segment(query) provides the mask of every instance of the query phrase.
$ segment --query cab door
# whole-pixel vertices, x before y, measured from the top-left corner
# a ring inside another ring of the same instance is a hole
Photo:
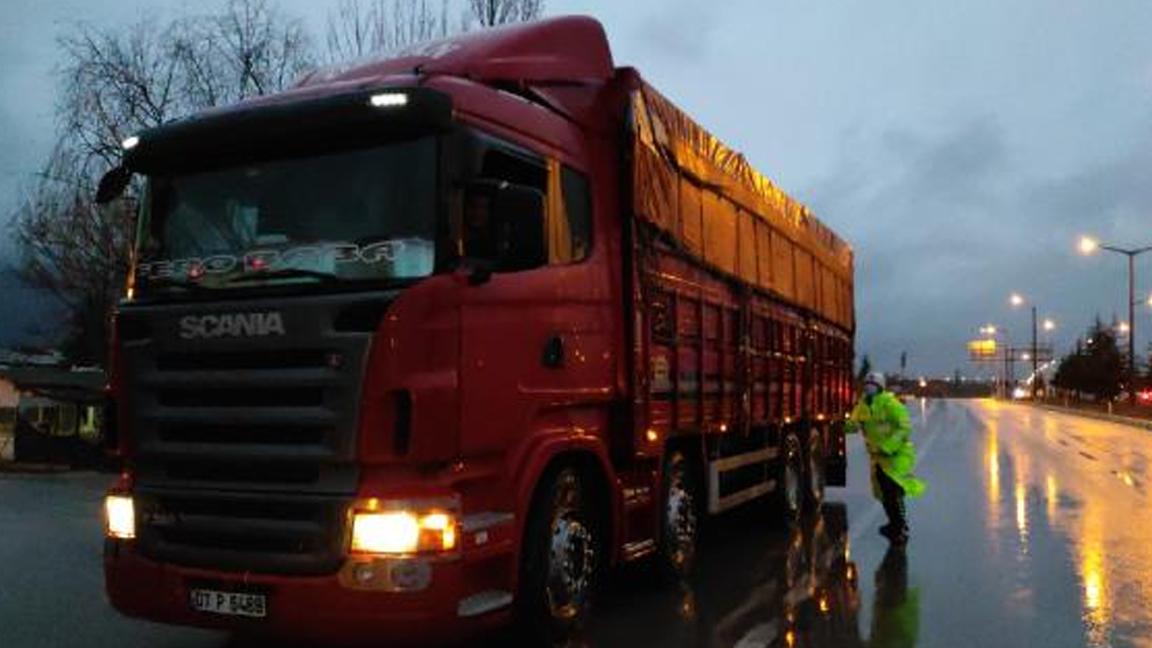
[[[496,270],[460,284],[461,352],[461,450],[465,457],[499,453],[517,445],[530,430],[548,429],[558,433],[595,432],[602,426],[602,417],[584,405],[610,399],[613,366],[607,264],[598,262],[592,250],[590,186],[584,174],[545,157],[499,141],[488,141],[483,151],[477,180],[509,183],[538,190],[544,198],[546,262],[538,267],[516,270]],[[472,258],[467,235],[462,237],[464,264],[484,262]]]

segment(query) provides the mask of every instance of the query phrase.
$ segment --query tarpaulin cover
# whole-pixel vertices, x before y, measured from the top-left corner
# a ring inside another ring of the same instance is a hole
[[[646,83],[641,83],[632,95],[634,137],[633,206],[636,215],[679,242],[687,252],[713,268],[769,290],[810,309],[847,328],[853,328],[852,297],[852,252],[849,246],[807,210],[752,167],[740,153],[733,151]]]
[[[795,299],[794,262],[794,244],[778,230],[770,228],[772,239],[772,246],[771,250],[774,282],[774,290],[787,299]]]
[[[758,268],[759,286],[766,290],[776,290],[772,264],[771,229],[763,222],[755,221],[756,245],[758,252],[756,259]]]
[[[678,188],[679,203],[678,210],[678,225],[671,226],[665,231],[672,232],[678,232],[682,244],[695,256],[703,258],[704,252],[704,237],[702,221],[701,189],[684,178],[679,176],[676,181]],[[672,169],[662,164],[670,176],[676,177]]]
[[[756,234],[755,230],[756,218],[750,218],[747,214],[739,213],[737,220],[738,268],[736,273],[742,277],[748,278],[751,283],[756,284],[758,280],[756,241]]]
[[[815,283],[813,273],[813,262],[812,255],[798,245],[795,255],[796,279],[796,293],[797,301],[802,305],[809,308],[815,308]]]

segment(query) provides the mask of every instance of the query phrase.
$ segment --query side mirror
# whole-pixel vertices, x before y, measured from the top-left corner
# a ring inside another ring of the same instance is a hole
[[[547,254],[544,197],[540,191],[526,186],[497,181],[482,180],[469,184],[465,192],[465,210],[464,221],[465,255],[472,258],[491,261],[496,271],[513,272],[541,267],[547,263]]]
[[[122,195],[131,180],[133,173],[127,168],[121,165],[108,171],[99,181],[95,199],[96,204],[103,205],[109,203]]]

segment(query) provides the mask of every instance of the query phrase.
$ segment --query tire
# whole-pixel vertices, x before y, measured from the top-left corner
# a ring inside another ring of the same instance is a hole
[[[777,464],[777,481],[772,500],[774,513],[787,525],[795,524],[802,516],[804,501],[804,451],[798,436],[792,432],[788,432],[783,437],[780,448],[780,455]]]
[[[528,639],[535,643],[551,645],[567,639],[586,619],[600,568],[599,559],[603,546],[594,511],[590,507],[588,484],[579,471],[567,466],[543,481],[534,498],[527,523],[517,600],[518,620]]]
[[[823,434],[819,428],[813,428],[808,436],[808,443],[805,455],[806,461],[805,473],[804,504],[808,511],[818,513],[823,503],[824,499],[827,480],[826,463],[824,452]]]
[[[702,499],[698,479],[689,462],[682,453],[677,451],[670,454],[666,460],[662,487],[661,506],[661,529],[658,559],[662,571],[669,579],[680,580],[686,578],[691,572],[695,562],[699,540],[699,524]]]

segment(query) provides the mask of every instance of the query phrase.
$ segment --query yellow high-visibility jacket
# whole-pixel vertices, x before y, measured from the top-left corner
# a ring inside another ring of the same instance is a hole
[[[883,391],[873,397],[870,405],[863,396],[849,415],[849,431],[862,430],[866,446],[874,466],[878,466],[890,477],[903,488],[908,497],[917,497],[927,488],[924,482],[913,475],[916,462],[916,450],[910,439],[911,427],[907,408],[889,391]],[[872,469],[873,492],[879,498],[879,489]]]

